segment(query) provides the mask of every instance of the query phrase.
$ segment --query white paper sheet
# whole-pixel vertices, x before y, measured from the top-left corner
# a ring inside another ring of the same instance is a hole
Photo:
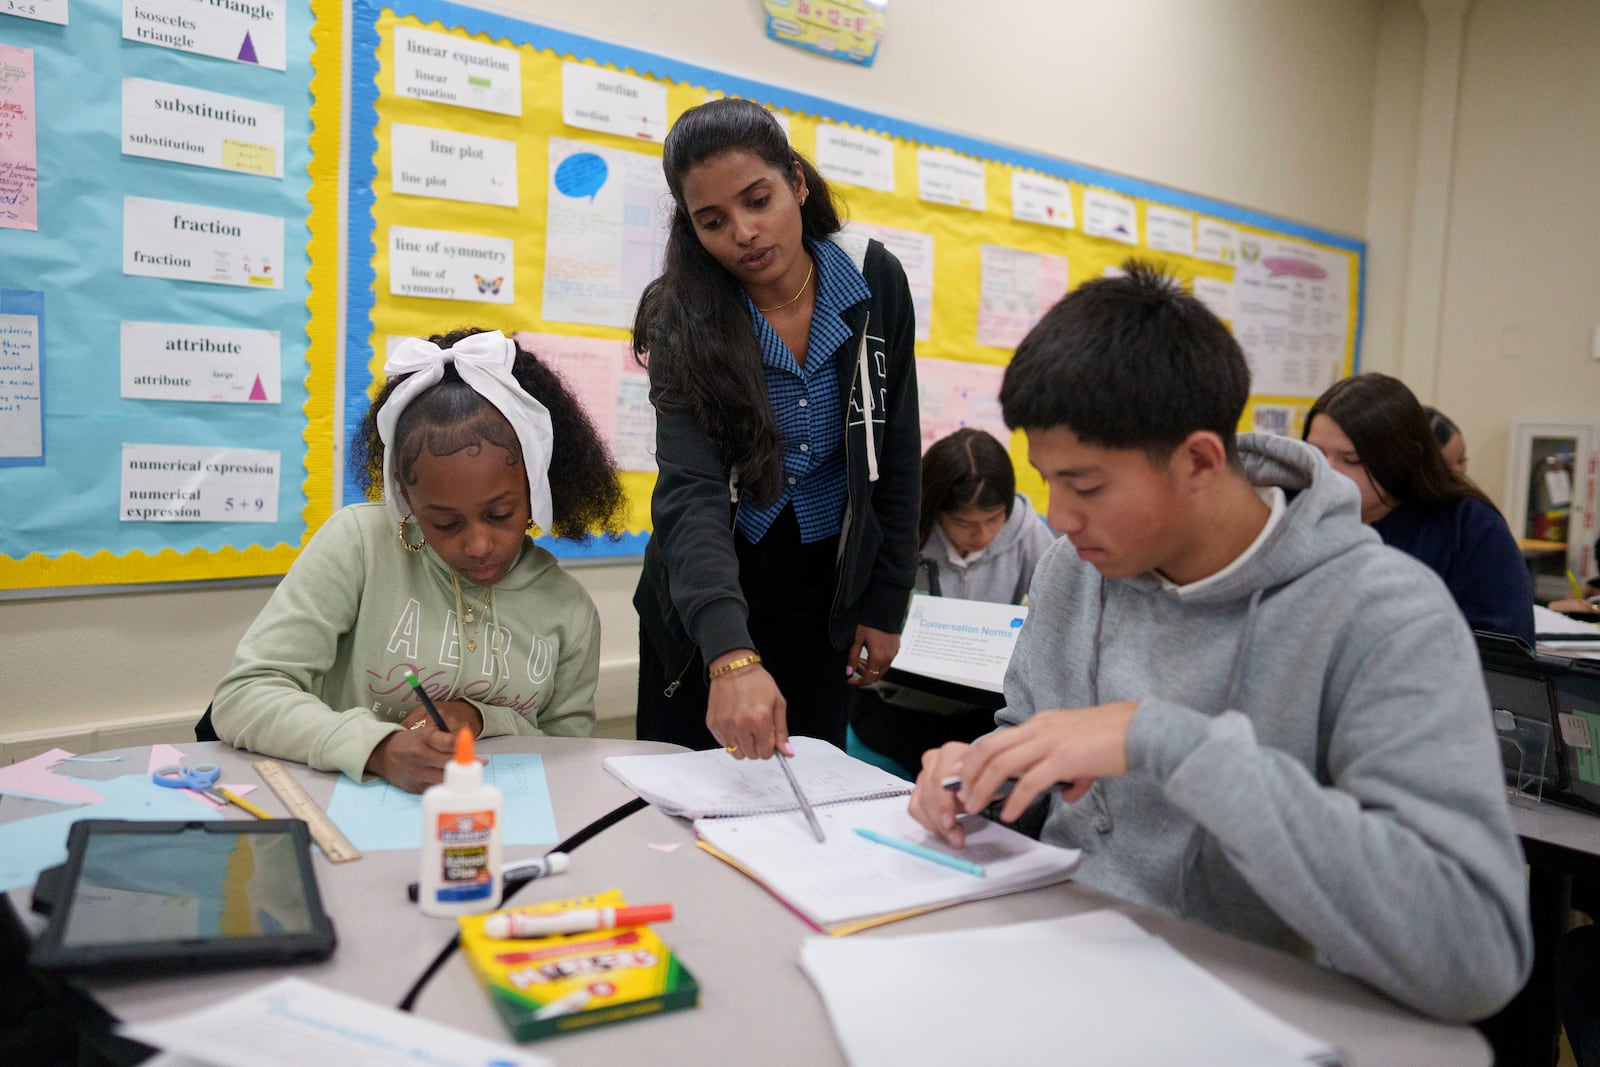
[[[913,594],[899,650],[891,666],[899,670],[1002,693],[1005,673],[1027,614],[1026,607],[920,594]]]
[[[0,15],[9,15],[21,18],[67,26],[69,19],[69,7],[68,0],[0,0]]]
[[[565,125],[656,143],[663,142],[668,128],[667,91],[665,85],[643,78],[581,63],[567,62],[563,64],[562,114]]]
[[[42,416],[42,367],[39,318],[35,315],[17,314],[0,314],[0,459],[37,459],[43,452]]]
[[[123,274],[254,288],[281,289],[284,258],[284,218],[197,204],[124,196]]]
[[[516,142],[435,128],[396,123],[390,126],[391,186],[394,193],[503,206],[518,206]]]
[[[1065,257],[1038,253],[996,245],[983,244],[980,256],[980,299],[976,336],[977,344],[1014,349],[1043,315],[1067,293],[1069,263]]]
[[[1068,229],[1075,225],[1069,184],[1062,181],[1014,170],[1012,174],[1012,212],[1014,219]]]
[[[517,51],[455,36],[401,25],[394,28],[394,92],[399,96],[519,117],[522,113],[520,55]]]
[[[1234,315],[1232,283],[1205,276],[1196,276],[1193,280],[1193,295],[1204,304],[1219,318],[1225,321],[1231,321]]]
[[[934,259],[935,237],[929,233],[907,230],[851,219],[844,228],[876,239],[899,260],[906,274],[913,302],[915,321],[915,340],[924,341],[929,340],[934,296]]]
[[[286,70],[286,0],[122,0],[122,37],[127,40],[282,71]]]
[[[641,291],[659,273],[670,219],[670,197],[658,157],[553,137],[548,142],[550,174],[548,191],[542,317],[547,321],[631,327]]]
[[[1189,212],[1151,204],[1146,208],[1146,245],[1152,249],[1188,256],[1194,254],[1195,247],[1194,228],[1194,215]]]
[[[121,323],[121,396],[128,398],[200,402],[277,403],[281,401],[281,347],[279,331],[202,325],[125,321]]]
[[[843,126],[817,124],[815,165],[826,179],[893,193],[895,187],[894,158],[894,142],[888,138],[862,132]]]
[[[508,1044],[489,1041],[409,1013],[404,1013],[298,978],[284,978],[209,1007],[152,1022],[122,1025],[120,1034],[164,1050],[168,1056],[184,1057],[216,1067],[280,1067],[284,1064],[338,1064],[353,1067],[547,1067],[552,1061]]]
[[[389,286],[392,295],[424,298],[507,304],[515,302],[514,240],[472,233],[391,226],[389,230]]]
[[[1250,366],[1252,394],[1317,397],[1341,375],[1347,345],[1349,268],[1347,256],[1288,239],[1268,240],[1252,238],[1241,240],[1233,293],[1233,329]]]
[[[1134,200],[1093,188],[1085,188],[1083,195],[1083,231],[1091,236],[1108,238],[1132,245],[1139,244],[1136,206]]]
[[[122,154],[279,178],[283,178],[283,107],[225,94],[210,92],[176,84],[126,77],[122,81]]]
[[[277,522],[280,463],[280,452],[268,450],[123,443],[121,465],[121,521],[267,523]]]
[[[1195,256],[1213,262],[1232,266],[1238,262],[1238,230],[1234,227],[1203,216],[1198,218],[1196,226],[1197,236]]]
[[[843,939],[812,937],[802,945],[800,965],[822,995],[835,1031],[852,1067],[937,1063],[1005,1064],[1009,1067],[1052,1067],[1064,1063],[1114,1067],[1147,1067],[1152,1064],[1226,1064],[1230,1067],[1301,1067],[1333,1051],[1328,1044],[1271,1015],[1120,914],[1103,911],[1061,918],[937,934]]]
[[[952,153],[929,149],[918,149],[918,195],[921,200],[939,204],[961,207],[980,212],[986,210],[986,169],[983,161],[971,159]]]
[[[989,433],[1004,446],[1009,446],[1012,432],[1005,425],[998,397],[1004,371],[1003,366],[962,361],[917,357],[918,394],[922,451],[926,450],[938,440],[963,428],[976,428]]]

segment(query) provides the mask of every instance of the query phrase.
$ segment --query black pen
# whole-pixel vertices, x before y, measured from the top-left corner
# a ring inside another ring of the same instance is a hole
[[[1018,779],[1013,777],[1002,782],[993,795],[991,802],[1007,798],[1017,785]],[[942,789],[952,792],[958,792],[962,787],[962,779],[958,776],[949,776],[941,780]],[[1073,783],[1069,782],[1057,782],[1053,788],[1060,789],[1072,789]]]
[[[408,670],[405,675],[405,679],[412,687],[420,698],[428,714],[440,730],[448,732],[448,726],[427,694],[423,689],[415,672]]]

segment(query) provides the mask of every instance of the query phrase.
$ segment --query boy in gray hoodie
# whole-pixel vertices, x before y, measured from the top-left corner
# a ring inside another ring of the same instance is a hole
[[[1025,339],[1007,370],[1000,395],[1007,424],[1025,429],[1031,461],[1050,487],[1049,523],[1064,535],[1039,563],[1030,591],[1030,610],[1007,675],[1000,729],[971,745],[952,743],[924,754],[911,814],[957,847],[965,841],[956,813],[984,810],[1006,778],[1019,779],[999,816],[1014,821],[1036,797],[1053,790],[1042,839],[1085,850],[1080,882],[1250,940],[1321,959],[1419,1011],[1453,1022],[1482,1018],[1505,1004],[1526,980],[1532,954],[1521,856],[1510,822],[1485,690],[1472,638],[1440,579],[1362,526],[1354,484],[1332,472],[1318,452],[1288,438],[1234,434],[1249,393],[1249,372],[1234,337],[1204,306],[1154,270],[1132,263],[1127,276],[1086,282],[1051,310]],[[947,775],[962,778],[959,794],[941,788]]]

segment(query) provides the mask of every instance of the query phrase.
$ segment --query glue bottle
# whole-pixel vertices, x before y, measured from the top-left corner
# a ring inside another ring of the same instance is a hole
[[[475,756],[471,733],[464,729],[457,734],[454,760],[446,765],[443,783],[430,787],[423,795],[423,848],[418,900],[424,914],[444,917],[485,912],[498,906],[501,894],[502,814],[502,791],[483,782],[483,768]]]

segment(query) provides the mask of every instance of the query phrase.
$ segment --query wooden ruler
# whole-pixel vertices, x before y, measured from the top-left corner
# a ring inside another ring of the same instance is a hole
[[[306,822],[312,838],[331,862],[338,863],[359,859],[361,854],[329,818],[326,813],[277,760],[252,761],[252,766],[293,816]]]

